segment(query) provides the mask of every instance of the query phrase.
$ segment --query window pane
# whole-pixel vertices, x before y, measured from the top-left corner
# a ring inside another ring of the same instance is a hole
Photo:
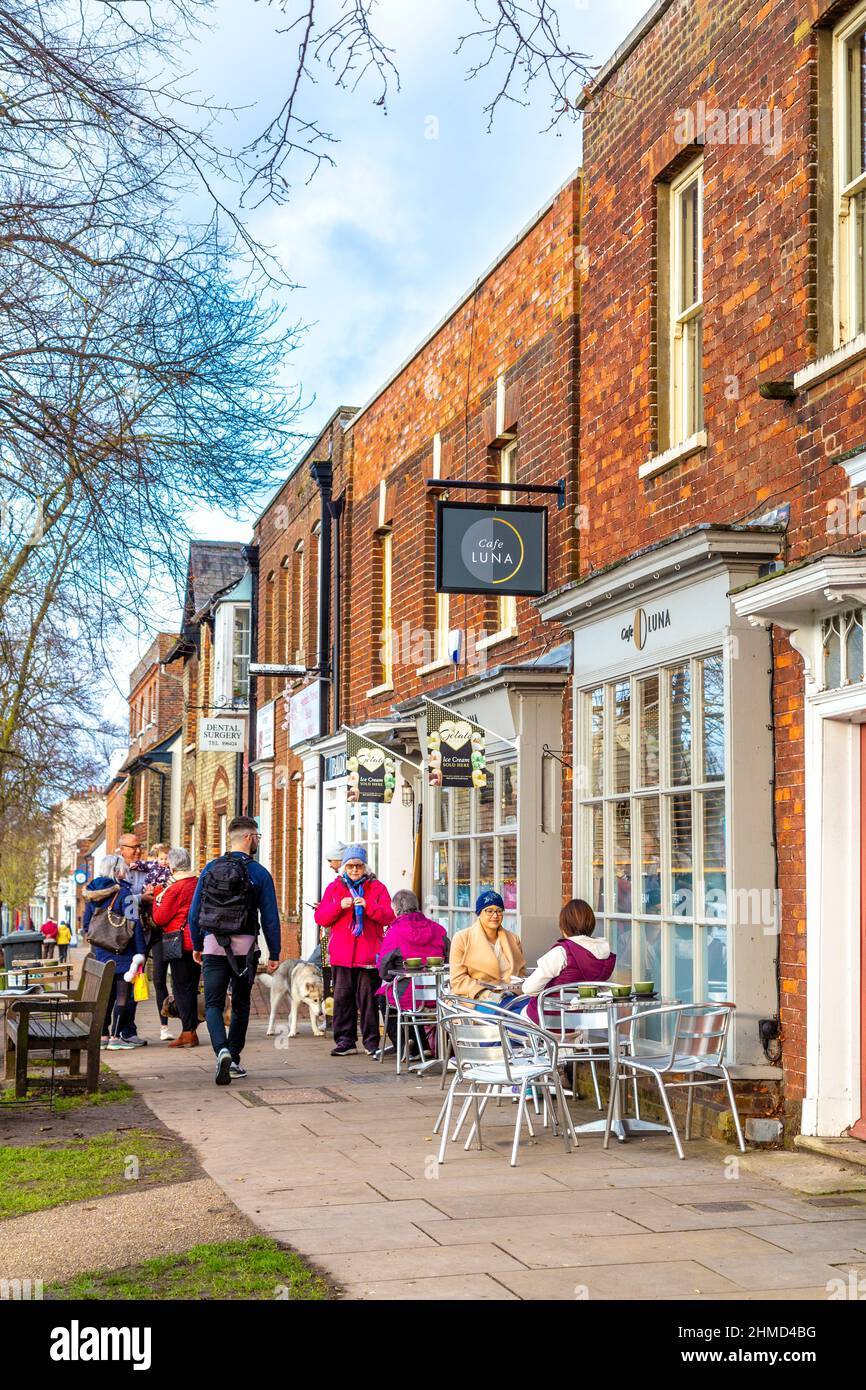
[[[850,212],[853,242],[853,253],[852,272],[853,276],[851,314],[852,320],[852,337],[866,330],[866,273],[864,273],[864,252],[866,240],[866,192],[861,192],[850,200]]]
[[[604,910],[604,890],[603,825],[604,819],[602,806],[595,806],[590,809],[591,843],[591,877],[590,904],[596,912]]]
[[[479,893],[483,890],[489,888],[496,888],[495,877],[494,850],[494,842],[492,838],[485,838],[477,841],[478,864],[478,876],[477,889]]]
[[[841,638],[836,626],[829,621],[824,623],[824,651],[825,673],[825,687],[829,689],[838,688],[841,684]]]
[[[637,690],[639,729],[639,785],[643,787],[657,786],[659,782],[659,680],[657,675],[638,681]]]
[[[849,682],[858,683],[863,681],[864,673],[862,612],[856,615],[849,634],[847,657],[847,674]]]
[[[705,917],[726,919],[726,866],[725,843],[725,792],[714,792],[703,795],[703,847],[705,892],[704,913]]]
[[[702,368],[703,346],[702,315],[698,314],[683,327],[684,379],[683,388],[685,392],[686,414],[684,434],[687,437],[703,429],[703,383]]]
[[[673,958],[673,977],[672,984],[674,998],[684,1003],[692,1003],[694,999],[694,929],[691,925],[675,924],[672,930]]]
[[[435,834],[447,834],[450,827],[450,790],[434,790],[433,826]]]
[[[499,890],[502,895],[506,910],[517,908],[517,841],[515,836],[504,836],[499,839],[500,853],[500,883]]]
[[[694,916],[693,891],[692,803],[690,794],[670,797],[671,833],[671,908],[674,915],[680,917],[690,917]]]
[[[714,926],[707,929],[705,948],[705,977],[702,983],[702,998],[708,1001],[726,1001],[728,997],[727,928],[723,926]]]
[[[603,791],[603,782],[604,710],[603,706],[604,692],[603,686],[591,692],[591,757],[592,761],[591,780],[591,795],[601,795]]]
[[[680,192],[680,244],[681,258],[678,313],[682,313],[699,300],[700,296],[699,193],[700,181],[698,177]]]
[[[452,792],[452,809],[453,821],[452,834],[468,834],[470,830],[470,820],[471,794],[469,788],[454,788]]]
[[[724,708],[724,677],[722,655],[709,656],[701,663],[702,673],[702,707],[703,769],[702,780],[708,782],[724,780],[725,752]]]
[[[492,775],[488,774],[487,785],[479,789],[476,802],[476,831],[481,832],[492,832],[494,825],[494,816],[495,796],[494,779]]]
[[[631,856],[630,837],[630,801],[624,800],[613,803],[614,842],[613,847],[613,861],[616,910],[620,912],[632,912]]]
[[[471,925],[473,918],[473,914],[468,912],[457,912],[453,914],[453,932],[461,930]]]
[[[434,843],[432,850],[432,890],[437,905],[447,906],[449,901],[448,869],[449,857],[449,847],[447,843]]]
[[[672,785],[688,785],[691,781],[691,747],[692,743],[691,720],[692,709],[689,665],[671,668],[670,675],[671,766],[670,777]]]
[[[847,90],[847,183],[861,175],[866,165],[866,126],[864,122],[866,87],[863,82],[866,77],[866,34],[861,33],[848,42],[847,51],[848,85]]]
[[[624,792],[630,790],[630,685],[628,681],[616,684],[614,696],[615,741],[614,758],[614,792]]]
[[[642,981],[653,981],[657,991],[661,991],[661,955],[662,929],[660,924],[641,922],[638,926],[638,969],[637,980]]]
[[[517,799],[518,775],[516,762],[502,765],[500,773],[500,826],[517,825]]]
[[[471,892],[471,881],[470,840],[462,839],[454,842],[453,847],[454,859],[453,880],[454,904],[458,907],[469,907],[472,901]]]
[[[608,938],[612,952],[617,956],[616,965],[612,979],[619,983],[632,983],[631,953],[632,927],[630,921],[621,921],[613,920],[609,926]]]
[[[640,897],[638,907],[641,912],[661,913],[661,882],[660,875],[661,859],[660,810],[658,798],[641,799],[641,842]]]

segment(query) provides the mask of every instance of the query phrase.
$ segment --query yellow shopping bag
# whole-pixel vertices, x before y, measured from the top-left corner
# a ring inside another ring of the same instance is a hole
[[[133,997],[136,1002],[143,1002],[149,999],[149,988],[147,978],[142,968],[135,977],[133,987]]]

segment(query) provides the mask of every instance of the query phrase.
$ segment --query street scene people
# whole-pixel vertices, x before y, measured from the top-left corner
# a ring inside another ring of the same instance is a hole
[[[86,886],[83,924],[96,960],[112,965],[114,971],[111,995],[103,1024],[103,1042],[108,1050],[125,1050],[139,1045],[130,1031],[133,1017],[133,980],[145,959],[146,945],[135,897],[129,882],[126,862],[120,853],[104,856],[98,866],[99,872]]]
[[[330,930],[328,951],[333,977],[333,1022],[334,1044],[332,1056],[342,1057],[357,1054],[358,1022],[364,1047],[370,1057],[378,1054],[380,1034],[376,993],[381,984],[376,964],[386,928],[394,921],[395,915],[387,889],[369,870],[367,849],[362,845],[355,844],[344,847],[339,873],[328,886],[315,912],[316,923]]]
[[[167,999],[167,982],[160,1007],[160,1038],[174,1048],[199,1045],[198,1028],[198,992],[201,969],[200,963],[195,960],[194,947],[189,924],[189,913],[198,880],[197,874],[192,870],[189,852],[183,848],[171,848],[166,853],[169,880],[155,895],[151,911],[154,925],[161,930],[161,954],[166,971],[170,971],[172,991],[182,1029],[173,1041],[164,1010]]]
[[[520,982],[526,963],[519,938],[503,926],[504,904],[502,896],[493,889],[486,889],[478,895],[475,905],[475,919],[471,925],[456,934],[451,942],[450,965],[450,980],[453,993],[470,999],[491,1002],[501,1005],[512,1001],[520,992]]]
[[[269,955],[266,969],[272,974],[280,964],[280,923],[273,880],[269,872],[253,858],[261,837],[255,819],[239,815],[227,825],[228,851],[205,865],[196,885],[187,916],[195,963],[203,968],[206,1024],[216,1059],[215,1084],[228,1086],[233,1078],[247,1076],[241,1060],[249,1021],[251,992],[261,952],[256,943],[261,930]],[[231,1013],[228,1033],[223,1018],[228,991],[231,987]]]

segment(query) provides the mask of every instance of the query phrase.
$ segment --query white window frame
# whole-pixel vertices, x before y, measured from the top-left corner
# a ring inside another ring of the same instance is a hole
[[[703,408],[703,372],[701,363],[696,364],[700,380],[689,379],[687,327],[692,323],[703,320],[703,161],[700,157],[691,163],[670,184],[669,304],[670,424],[670,446],[676,447],[700,434],[704,429]],[[683,258],[681,198],[697,179],[698,190],[697,211],[698,271],[698,297],[689,306],[680,306],[679,299]],[[692,402],[695,408],[694,429],[688,417]]]
[[[510,639],[518,635],[517,600],[514,595],[504,595],[497,598],[498,625],[496,632],[476,641],[476,649],[484,650],[496,644]],[[513,439],[499,451],[499,483],[514,483],[514,461],[518,446],[518,439]],[[502,490],[499,495],[500,503],[507,504],[513,501],[513,495],[510,491]]]
[[[730,794],[726,759],[724,778],[707,781],[699,776],[703,763],[703,716],[701,683],[696,678],[701,663],[712,656],[721,659],[723,684],[727,679],[723,652],[714,647],[690,656],[649,666],[627,676],[610,678],[579,689],[577,700],[579,762],[588,770],[587,785],[575,804],[581,850],[577,865],[576,893],[594,905],[593,860],[593,812],[602,807],[604,847],[602,853],[603,907],[595,909],[601,933],[610,941],[613,922],[630,922],[631,961],[618,959],[614,979],[630,981],[639,966],[639,925],[646,922],[660,927],[660,979],[655,982],[663,997],[674,993],[675,926],[692,927],[692,999],[704,1000],[704,980],[708,978],[707,952],[712,930],[725,929],[727,976],[723,997],[731,998],[733,971],[731,908],[735,901],[730,826]],[[725,799],[725,911],[706,912],[703,814],[709,794],[722,793]],[[691,739],[691,775],[688,784],[673,784],[670,779],[670,673],[684,665],[690,669]],[[637,731],[638,707],[637,692],[640,682],[655,676],[659,681],[659,776],[655,785],[640,785],[640,746]],[[674,900],[671,822],[673,798],[688,795],[691,803],[691,911],[677,912]],[[655,910],[643,909],[640,899],[642,804],[648,801],[659,805],[660,882],[661,900]],[[617,906],[613,854],[615,803],[629,801],[630,834],[631,908]],[[629,791],[617,791],[615,784],[615,688],[630,683]],[[592,693],[604,689],[602,786],[599,793],[592,784]],[[731,736],[725,698],[725,747]]]
[[[512,837],[515,842],[515,872],[519,874],[519,806],[520,788],[518,780],[517,795],[518,814],[515,821],[505,823],[500,819],[501,797],[501,782],[506,766],[517,770],[518,764],[515,756],[488,761],[487,777],[493,786],[494,812],[492,828],[483,830],[478,827],[479,794],[468,788],[470,811],[469,830],[455,833],[453,814],[453,789],[430,788],[429,811],[425,810],[425,818],[430,817],[426,849],[430,895],[424,907],[430,917],[441,922],[450,936],[474,920],[474,905],[480,884],[478,842],[492,838],[494,845],[494,874],[496,891],[502,891],[502,841]],[[457,905],[456,901],[454,872],[456,858],[455,843],[462,840],[470,841],[470,879],[468,904]],[[433,869],[437,846],[448,844],[449,895],[447,904],[440,904],[436,899]],[[438,827],[439,799],[448,794],[450,802],[448,829],[442,832]],[[503,926],[512,931],[517,932],[518,909],[516,905],[506,908]],[[520,888],[518,876],[516,891],[518,901]]]
[[[235,696],[234,691],[235,663],[239,661],[248,663],[250,652],[250,606],[249,602],[231,603],[227,602],[219,605],[216,610],[214,632],[213,709],[246,709],[249,697]],[[234,652],[234,642],[238,619],[242,616],[246,617],[247,631],[247,650],[238,657]]]
[[[380,630],[378,635],[379,645],[377,658],[381,675],[380,683],[366,693],[369,697],[390,691],[393,687],[394,650],[393,633],[392,596],[393,532],[389,529],[382,531],[377,540],[380,547],[381,559],[381,589],[379,597]]]
[[[834,347],[844,346],[866,330],[866,314],[862,325],[857,322],[858,289],[863,294],[862,278],[866,276],[866,265],[857,266],[858,249],[852,205],[856,197],[866,191],[866,168],[852,180],[847,178],[850,134],[848,115],[849,86],[847,60],[849,42],[866,31],[866,4],[861,4],[838,25],[834,32],[833,82],[834,160],[834,246],[835,260],[834,289]]]

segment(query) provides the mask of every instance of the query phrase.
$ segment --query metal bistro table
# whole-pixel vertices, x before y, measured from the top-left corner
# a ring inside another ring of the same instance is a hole
[[[574,1029],[599,1030],[597,1016],[605,1013],[609,1042],[611,1077],[613,1077],[616,1063],[616,1051],[621,1030],[615,1027],[616,1021],[641,1012],[681,1002],[675,999],[636,996],[626,999],[615,999],[606,995],[593,999],[576,1000],[566,1007],[568,1013],[573,1015]],[[623,1114],[622,1105],[622,1082],[616,1088],[612,1124],[612,1131],[621,1143],[631,1135],[671,1132],[669,1126]],[[606,1126],[606,1116],[597,1120],[573,1126],[577,1134],[604,1133]]]

